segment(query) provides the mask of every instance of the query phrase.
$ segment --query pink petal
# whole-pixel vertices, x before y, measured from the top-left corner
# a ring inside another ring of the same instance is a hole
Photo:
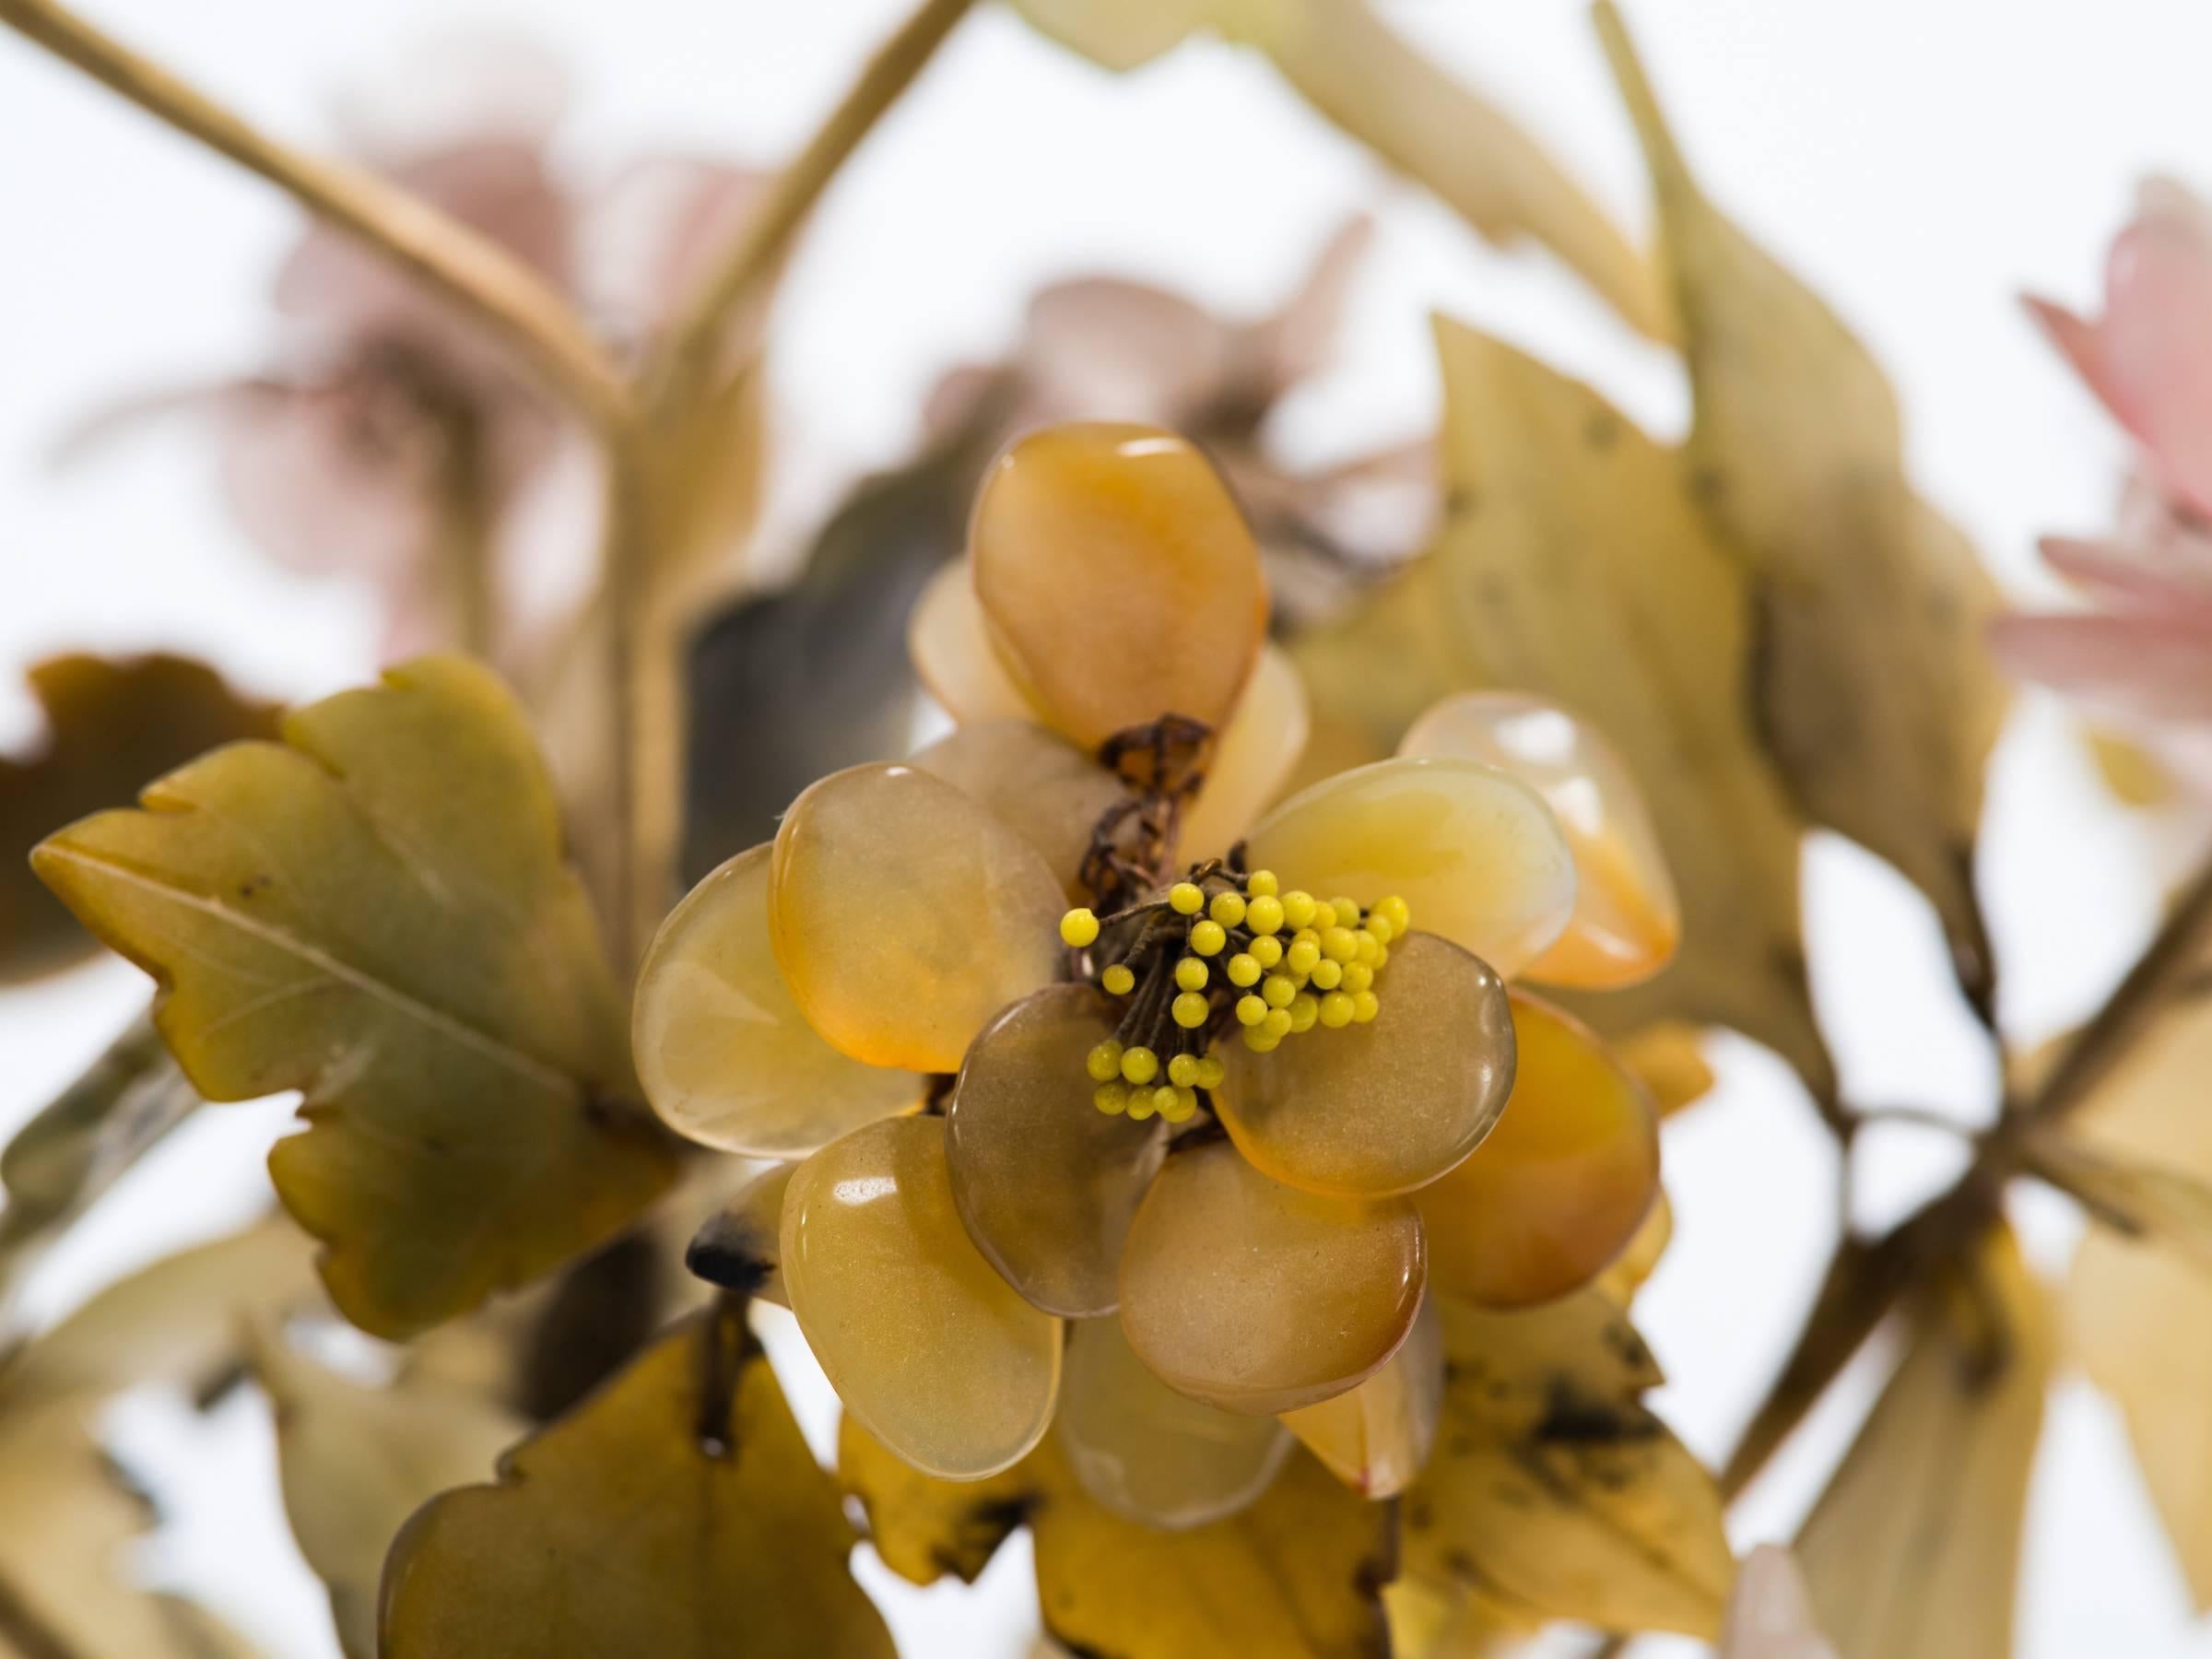
[[[2119,541],[2095,541],[2051,537],[2039,542],[2039,551],[2052,568],[2118,608],[2148,610],[2157,613],[2191,612],[2212,623],[2212,569],[2161,559],[2156,552]]]
[[[1271,402],[1293,385],[1325,369],[1358,268],[1371,244],[1374,233],[1372,220],[1358,214],[1338,229],[1324,245],[1302,284],[1280,312],[1244,331],[1248,359],[1256,388],[1265,401]]]
[[[2010,615],[1992,623],[1992,646],[2018,675],[2069,693],[2120,718],[2197,722],[2212,721],[2212,621],[2199,617]]]
[[[2022,306],[2085,383],[2124,426],[2129,418],[2118,406],[2106,379],[2096,325],[2054,303],[2032,295],[2022,296]]]
[[[2147,192],[2146,211],[2116,238],[2106,265],[2107,315],[2098,334],[2109,400],[2147,450],[2150,465],[2164,487],[2200,512],[2212,512],[2212,230],[2195,203],[2170,186],[2165,193]]]
[[[1178,428],[1187,427],[1229,388],[1234,332],[1228,325],[1180,296],[1147,285],[1113,278],[1086,278],[1057,284],[1040,292],[1032,300],[1018,359],[1049,418],[1144,420]]]
[[[669,153],[641,158],[621,170],[589,203],[581,232],[586,288],[594,301],[625,334],[641,335],[665,318],[735,236],[761,198],[771,176],[766,172],[704,157]]]

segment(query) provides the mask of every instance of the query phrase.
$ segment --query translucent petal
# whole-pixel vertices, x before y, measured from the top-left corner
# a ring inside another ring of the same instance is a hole
[[[923,1471],[950,1479],[978,1479],[1009,1466],[1034,1447],[1049,1424],[1060,1379],[1061,1324],[1023,1301],[976,1249],[958,1216],[947,1177],[943,1120],[920,1116],[873,1124],[820,1150],[797,1169],[786,1191],[782,1218],[782,1273],[790,1304],[814,1352],[846,1407],[886,1445]]]
[[[971,1044],[956,1085],[947,1123],[947,1158],[955,1201],[975,1243],[1014,1288],[1039,1309],[1075,1319],[1112,1313],[1118,1300],[1117,1269],[1129,1225],[1164,1156],[1168,1127],[1157,1117],[1142,1122],[1100,1112],[1091,1101],[1096,1085],[1084,1067],[1088,1053],[1112,1034],[1121,1011],[1088,984],[1051,986],[1006,1009]]]
[[[1249,862],[1316,896],[1344,894],[1365,905],[1394,892],[1408,900],[1415,927],[1453,940],[1511,979],[1559,938],[1574,910],[1576,882],[1571,851],[1553,814],[1532,788],[1492,768],[1462,759],[1399,758],[1374,763],[1320,782],[1273,809],[1250,836]]]
[[[672,912],[655,935],[641,970],[632,1018],[634,1064],[655,1113],[680,1135],[724,1150],[778,1159],[802,1157],[861,1124],[918,1106],[922,1090],[911,1073],[865,1065],[832,1048],[806,1021],[786,986],[771,944],[769,919],[770,846],[740,853],[710,874]]]
[[[1525,970],[1526,977],[1565,985],[1605,988],[1634,983],[1658,971],[1673,955],[1681,931],[1680,907],[1670,872],[1640,790],[1621,756],[1599,731],[1554,703],[1516,692],[1477,691],[1454,694],[1431,706],[1409,729],[1399,746],[1400,755],[1456,757],[1495,766],[1532,786],[1552,809],[1571,848],[1579,879],[1573,915],[1563,935]]]
[[[1011,718],[1034,720],[1033,712],[994,647],[974,592],[968,561],[960,559],[943,566],[928,582],[910,616],[908,630],[909,657],[925,688],[957,722],[966,723]]]
[[[770,920],[776,960],[797,1005],[822,1037],[857,1060],[924,1072],[953,1073],[974,1033],[1000,1008],[1056,978],[1062,952],[1056,927],[1066,903],[1059,884],[1031,844],[964,792],[911,766],[870,764],[835,773],[805,791],[787,812],[774,843]]]
[[[1396,1497],[1418,1476],[1433,1445],[1443,1399],[1445,1374],[1441,1324],[1432,1298],[1426,1298],[1407,1340],[1382,1368],[1354,1389],[1333,1399],[1284,1415],[1280,1421],[1343,1481],[1370,1499]]]
[[[684,1264],[691,1273],[713,1285],[787,1308],[789,1301],[781,1269],[782,1205],[797,1163],[771,1164],[740,1186],[702,1223],[687,1248]]]
[[[1198,1526],[1234,1513],[1256,1499],[1277,1475],[1292,1441],[1289,1434],[1273,1418],[1221,1410],[1167,1387],[1133,1351],[1116,1318],[1078,1322],[1070,1332],[1055,1433],[1086,1492],[1109,1510],[1144,1524],[1176,1529]]]
[[[1308,699],[1296,667],[1280,649],[1271,644],[1265,647],[1228,723],[1219,734],[1205,782],[1181,825],[1181,855],[1191,863],[1225,854],[1250,829],[1288,779],[1305,747],[1310,727]]]
[[[1002,659],[1047,724],[1088,749],[1117,732],[1174,712],[1221,728],[1252,671],[1264,635],[1268,606],[1254,541],[1227,488],[1201,451],[1175,434],[1142,425],[1073,424],[1041,429],[1018,440],[991,466],[979,495],[971,537],[975,592]]]
[[[1438,1289],[1490,1307],[1518,1307],[1551,1300],[1588,1283],[1634,1240],[1658,1192],[1657,1112],[1646,1090],[1588,1028],[1544,1000],[1516,990],[1511,994],[1518,1059],[1512,1098],[1495,1130],[1464,1164],[1418,1194]]]
[[[1120,780],[1094,759],[1029,720],[995,720],[963,726],[912,756],[910,763],[968,792],[1029,841],[1041,854],[1071,900],[1082,902],[1092,897],[1078,880],[1079,868],[1101,817],[1129,795]]]
[[[1221,1045],[1228,1071],[1214,1100],[1222,1122],[1245,1157],[1272,1178],[1311,1192],[1353,1198],[1409,1192],[1442,1176],[1474,1151],[1504,1111],[1513,1077],[1513,1022],[1504,984],[1488,966],[1453,943],[1418,930],[1392,947],[1387,968],[1374,982],[1382,1010],[1371,1023],[1312,1032],[1262,1054],[1235,1042]]]
[[[1226,1409],[1274,1415],[1317,1403],[1352,1388],[1381,1367],[1405,1338],[1415,1318],[1427,1276],[1418,1216],[1408,1200],[1346,1201],[1298,1192],[1263,1176],[1230,1145],[1218,1142],[1171,1158],[1139,1211],[1124,1250],[1121,1282],[1123,1327],[1138,1354],[1170,1386]]]

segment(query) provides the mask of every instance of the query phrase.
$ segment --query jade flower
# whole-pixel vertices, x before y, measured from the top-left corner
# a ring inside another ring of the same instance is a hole
[[[2180,184],[2154,178],[2141,191],[2136,218],[2116,239],[2107,260],[2104,314],[2087,320],[2045,300],[2030,300],[2030,312],[2097,396],[2136,442],[2139,471],[2123,498],[2119,523],[2100,539],[2050,538],[2041,545],[2046,563],[2075,584],[2088,606],[2071,613],[2006,616],[1995,623],[1995,646],[2016,672],[2072,695],[2095,712],[2141,733],[2202,788],[2212,787],[2212,210]]]
[[[961,693],[989,683],[995,702],[966,701],[959,782],[924,756],[835,772],[794,800],[774,838],[714,870],[667,918],[641,970],[633,1031],[641,1083],[662,1119],[694,1141],[779,1160],[693,1247],[701,1271],[785,1301],[851,1414],[896,1454],[939,1477],[980,1479],[1017,1463],[1052,1428],[1099,1500],[1153,1525],[1198,1525],[1255,1498],[1295,1435],[1359,1489],[1382,1497],[1414,1478],[1435,1430],[1443,1364],[1431,1296],[1521,1306],[1583,1285],[1628,1245],[1657,1193],[1656,1115],[1643,1089],[1582,1024],[1507,978],[1595,986],[1656,971],[1672,947],[1672,898],[1631,786],[1603,740],[1564,711],[1495,693],[1449,699],[1416,727],[1400,757],[1324,779],[1275,805],[1256,766],[1225,794],[1239,724],[1273,728],[1253,751],[1279,759],[1257,550],[1218,476],[1189,443],[1151,428],[1053,428],[1015,444],[983,483],[962,591]]]

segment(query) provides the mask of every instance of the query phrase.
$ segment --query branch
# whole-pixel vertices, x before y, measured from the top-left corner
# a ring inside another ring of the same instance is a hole
[[[346,165],[305,158],[265,135],[177,78],[79,19],[54,0],[0,0],[0,20],[152,115],[276,184],[317,216],[356,236],[488,325],[594,428],[604,430],[627,419],[630,397],[617,369],[560,295],[494,243],[376,176]]]
[[[859,78],[797,157],[782,171],[770,194],[665,331],[641,377],[648,407],[661,411],[685,405],[719,367],[721,339],[729,320],[766,297],[801,225],[840,169],[888,110],[911,85],[975,0],[925,0],[866,65]]]

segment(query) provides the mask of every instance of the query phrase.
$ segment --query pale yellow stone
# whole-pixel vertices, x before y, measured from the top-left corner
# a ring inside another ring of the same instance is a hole
[[[1341,894],[1367,906],[1394,892],[1408,900],[1415,928],[1451,939],[1511,979],[1558,940],[1574,912],[1576,879],[1571,851],[1551,810],[1529,786],[1487,765],[1458,759],[1396,758],[1324,779],[1267,813],[1249,839],[1249,864],[1277,872],[1284,886],[1331,897]]]
[[[1354,1389],[1333,1399],[1284,1415],[1280,1421],[1345,1483],[1372,1500],[1398,1496],[1420,1474],[1434,1442],[1446,1382],[1441,1322],[1432,1297],[1427,1298],[1406,1342],[1382,1368]]]
[[[1079,880],[1080,867],[1102,817],[1130,795],[1121,780],[1094,759],[1029,719],[991,721],[961,727],[912,756],[910,764],[956,785],[976,798],[1030,841],[1044,858],[1072,904],[1088,902],[1093,897]]]
[[[1188,441],[1159,429],[1133,425],[1074,424],[1041,429],[1018,440],[991,465],[979,496],[970,540],[974,590],[999,656],[1045,723],[1087,749],[1118,732],[1176,712],[1221,729],[1252,670],[1265,634],[1267,602],[1255,544],[1231,496],[1212,464]]]
[[[1098,1111],[1084,1060],[1091,1048],[1112,1035],[1121,1009],[1092,986],[1073,983],[1048,987],[1005,1010],[971,1044],[956,1086],[947,1121],[948,1170],[959,1212],[980,1250],[1027,1300],[1044,1311],[1070,1318],[1093,1319],[1115,1309],[1120,1255],[1132,1219],[1164,1156],[1168,1126],[1158,1116],[1142,1122]]]
[[[1657,1111],[1645,1088],[1585,1026],[1544,1000],[1516,989],[1511,995],[1519,1059],[1512,1096],[1495,1130],[1465,1163],[1417,1196],[1428,1234],[1432,1280],[1440,1292],[1487,1306],[1509,1309],[1549,1301],[1586,1285],[1626,1250],[1641,1230],[1659,1191]]]
[[[1182,857],[1190,863],[1225,855],[1282,790],[1304,751],[1310,729],[1310,712],[1302,679],[1286,653],[1271,643],[1264,648],[1233,712],[1218,735],[1205,782],[1182,819],[1179,842]]]
[[[927,1072],[954,1072],[975,1032],[1000,1008],[1056,978],[1063,955],[1056,927],[1066,903],[1060,885],[1032,845],[966,793],[926,772],[903,765],[869,764],[840,771],[808,788],[791,806],[773,843],[771,924],[775,957],[797,1006],[833,1046],[868,1064]]]
[[[991,641],[974,590],[967,559],[947,563],[929,580],[908,619],[909,657],[924,687],[955,720],[963,724],[1009,718],[1034,719],[1030,703],[1015,683]]]
[[[918,1468],[947,1479],[978,1479],[1008,1467],[1033,1448],[1049,1425],[1060,1381],[1061,1323],[1022,1300],[976,1249],[959,1218],[947,1176],[943,1120],[917,1117],[878,1122],[833,1143],[801,1164],[790,1180],[782,1212],[782,1275],[792,1311],[844,1406],[879,1441]]]
[[[1565,709],[1541,699],[1513,692],[1477,691],[1454,694],[1431,706],[1404,735],[1400,755],[1456,757],[1495,766],[1531,785],[1551,807],[1572,850],[1579,878],[1573,915],[1561,936],[1524,971],[1527,978],[1570,986],[1608,988],[1635,983],[1657,972],[1672,958],[1680,937],[1681,913],[1676,888],[1641,791],[1619,753],[1600,732]]]
[[[861,1124],[915,1107],[923,1095],[918,1080],[906,1071],[868,1065],[833,1048],[806,1020],[785,984],[771,943],[769,915],[771,848],[765,844],[738,854],[711,873],[673,911],[655,935],[641,970],[631,1022],[638,1077],[657,1115],[681,1136],[722,1150],[776,1159],[800,1158]]]
[[[1225,1409],[1273,1415],[1310,1406],[1354,1388],[1386,1362],[1412,1327],[1427,1276],[1418,1214],[1405,1197],[1360,1202],[1326,1198],[1291,1189],[1259,1173],[1232,1145],[1218,1142],[1171,1157],[1141,1207],[1124,1249],[1121,1282],[1123,1326],[1135,1352],[1171,1387]]]
[[[1265,1174],[1308,1191],[1345,1197],[1373,1197],[1411,1191],[1443,1176],[1476,1149],[1504,1110],[1513,1077],[1513,1024],[1505,986],[1493,971],[1457,945],[1418,930],[1392,947],[1387,967],[1374,982],[1382,1010],[1371,1023],[1309,1032],[1262,1054],[1237,1041],[1221,1045],[1227,1074],[1214,1099],[1218,1115],[1241,1151]]]
[[[1085,1491],[1106,1508],[1143,1524],[1176,1530],[1202,1525],[1237,1512],[1259,1497],[1277,1473],[1292,1441],[1282,1425],[1267,1418],[1224,1411],[1167,1387],[1135,1355],[1115,1318],[1081,1321],[1070,1329],[1055,1434]]]

